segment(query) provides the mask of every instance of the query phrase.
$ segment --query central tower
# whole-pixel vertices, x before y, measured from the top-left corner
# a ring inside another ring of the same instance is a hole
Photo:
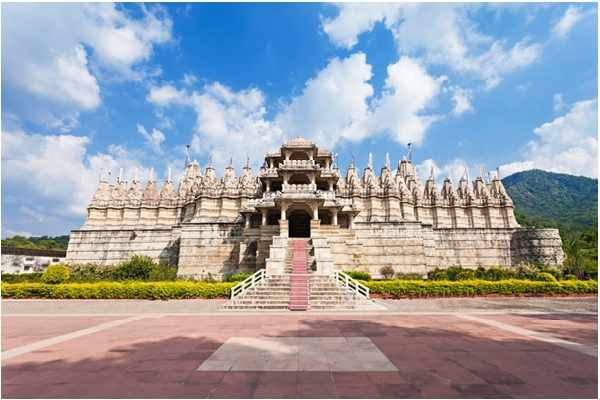
[[[342,220],[348,221],[347,210],[344,210],[344,204],[336,199],[337,184],[340,174],[330,151],[319,149],[314,143],[302,138],[296,138],[287,142],[277,151],[266,154],[265,161],[258,174],[262,197],[248,202],[242,212],[245,216],[246,226],[250,226],[253,216],[260,215],[261,225],[279,225],[280,237],[310,237],[320,225],[338,225],[339,217],[343,215]]]

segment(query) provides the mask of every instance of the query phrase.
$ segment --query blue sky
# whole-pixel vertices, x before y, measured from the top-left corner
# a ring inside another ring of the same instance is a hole
[[[381,167],[388,151],[394,165],[406,151],[406,143],[415,142],[413,159],[421,175],[429,175],[432,165],[437,179],[458,178],[467,167],[473,177],[479,170],[499,167],[502,175],[533,168],[597,177],[597,13],[596,4],[421,4],[182,4],[2,5],[2,237],[20,234],[64,234],[82,224],[101,169],[111,170],[114,178],[123,167],[126,180],[136,173],[145,181],[152,167],[161,180],[170,166],[177,177],[183,167],[186,144],[191,144],[192,154],[204,166],[210,154],[218,168],[223,168],[232,156],[238,169],[249,155],[256,170],[265,152],[279,146],[283,140],[301,135],[337,152],[343,173],[353,156],[361,169],[372,151],[376,168]]]

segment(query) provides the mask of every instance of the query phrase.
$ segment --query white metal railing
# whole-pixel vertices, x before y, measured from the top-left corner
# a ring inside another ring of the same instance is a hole
[[[235,286],[231,290],[231,300],[238,296],[244,294],[248,290],[254,287],[258,284],[262,282],[266,277],[266,269],[261,269],[246,279]]]
[[[334,278],[337,286],[339,287],[340,285],[355,293],[357,295],[363,297],[367,299],[369,298],[369,288],[360,283],[345,273],[341,271],[334,271]]]

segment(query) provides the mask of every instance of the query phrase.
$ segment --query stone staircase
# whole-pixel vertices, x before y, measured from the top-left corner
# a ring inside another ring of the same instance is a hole
[[[291,267],[289,306],[290,311],[306,311],[309,306],[309,275],[307,259],[308,260],[306,241],[301,239],[299,240],[291,240],[291,266],[286,265],[286,270]]]
[[[287,245],[283,273],[269,275],[253,287],[226,303],[222,308],[226,310],[284,310],[301,311],[312,310],[316,311],[339,310],[379,310],[383,307],[355,293],[342,285],[337,285],[333,276],[311,273],[309,266],[314,257],[310,254],[312,248],[311,239],[289,239]]]

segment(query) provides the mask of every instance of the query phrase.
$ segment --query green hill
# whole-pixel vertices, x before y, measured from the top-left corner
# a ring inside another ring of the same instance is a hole
[[[69,237],[67,234],[62,236],[50,237],[46,236],[36,237],[31,237],[27,238],[22,236],[15,236],[11,238],[3,239],[1,241],[2,246],[7,246],[25,248],[59,250],[66,250],[68,245]]]
[[[548,172],[540,170],[531,170],[514,174],[503,179],[503,183],[507,191],[513,200],[517,219],[522,226],[550,227],[559,228],[563,244],[563,248],[567,257],[564,264],[568,272],[581,277],[597,278],[598,243],[597,216],[598,198],[597,194],[598,180],[589,178]]]
[[[598,181],[590,178],[555,173],[539,170],[531,170],[510,175],[502,180],[507,191],[513,200],[519,222],[523,225],[530,225],[562,228],[568,230],[580,231],[597,228],[597,212],[598,200],[597,195]]]

